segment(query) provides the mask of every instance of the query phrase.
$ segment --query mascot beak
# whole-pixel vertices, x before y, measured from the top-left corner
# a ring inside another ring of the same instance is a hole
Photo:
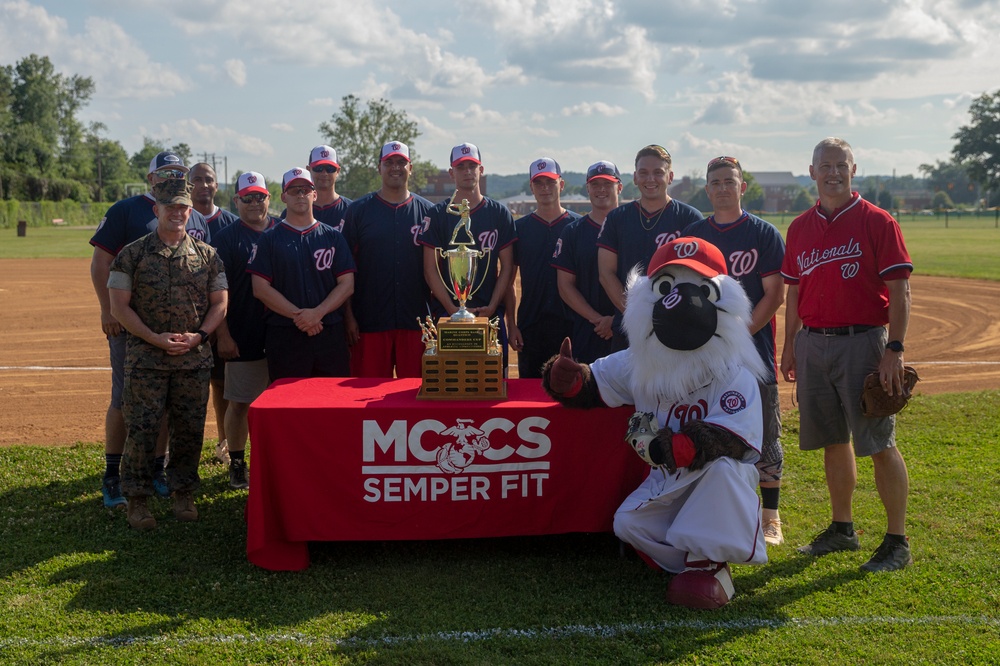
[[[715,288],[714,283],[703,284],[679,283],[654,305],[652,315],[652,331],[663,345],[671,349],[682,351],[691,351],[699,348],[708,342],[716,333],[718,325],[718,311],[711,297]]]

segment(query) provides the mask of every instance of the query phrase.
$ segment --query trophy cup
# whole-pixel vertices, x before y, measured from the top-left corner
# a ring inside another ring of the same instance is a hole
[[[437,255],[446,262],[448,280],[441,272],[440,261],[437,270],[449,293],[458,302],[458,310],[449,317],[442,317],[435,327],[430,318],[421,325],[425,350],[422,360],[422,383],[417,397],[424,399],[506,399],[506,391],[498,336],[499,318],[477,317],[466,308],[467,301],[482,285],[486,273],[474,284],[479,260],[488,256],[489,251],[472,249],[475,242],[471,230],[470,206],[467,199],[456,204],[457,191],[445,211],[460,218],[451,236],[449,249],[437,248]]]

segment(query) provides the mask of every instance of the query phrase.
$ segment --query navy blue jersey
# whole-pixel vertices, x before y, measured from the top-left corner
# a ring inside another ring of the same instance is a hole
[[[356,271],[354,260],[346,241],[341,233],[328,225],[315,221],[309,228],[297,229],[285,222],[280,223],[260,236],[246,270],[269,281],[273,287],[298,308],[313,308],[321,304],[336,286],[338,276]],[[265,321],[270,325],[294,326],[294,321],[268,309]],[[339,308],[323,317],[323,324],[330,325],[343,321]]]
[[[785,243],[779,231],[770,223],[754,215],[744,211],[740,219],[733,223],[725,225],[716,224],[713,216],[684,228],[683,235],[701,238],[715,244],[724,255],[730,276],[740,282],[754,307],[764,297],[763,278],[779,273],[785,253]],[[775,317],[754,335],[754,341],[760,355],[769,369],[768,383],[776,383]]]
[[[353,200],[341,195],[338,199],[330,204],[323,206],[314,203],[313,208],[313,218],[342,232],[346,210],[353,201]],[[280,215],[280,219],[285,219],[287,210],[283,210]]]
[[[226,319],[230,333],[238,346],[240,354],[238,361],[255,361],[265,358],[264,349],[265,326],[264,321],[266,307],[253,294],[251,274],[247,272],[247,267],[255,246],[264,232],[250,227],[237,218],[237,222],[226,227],[213,236],[212,243],[225,267],[229,283],[229,295]],[[268,229],[274,226],[275,221],[271,219]]]
[[[636,265],[644,275],[650,259],[657,249],[672,240],[681,236],[681,231],[690,224],[702,219],[702,214],[690,205],[672,199],[665,208],[650,216],[642,207],[638,200],[621,205],[609,212],[597,242],[598,246],[605,248],[617,254],[618,264],[617,275],[623,286],[627,287],[627,275]]]
[[[115,256],[127,245],[155,230],[158,223],[154,207],[155,201],[149,193],[118,201],[109,208],[89,243]],[[205,217],[192,208],[186,230],[191,237],[207,243],[212,238]]]
[[[577,289],[591,307],[603,316],[614,316],[617,311],[600,283],[597,259],[597,239],[602,227],[587,215],[567,225],[558,241],[551,262],[555,269],[567,272],[575,276]],[[611,340],[605,340],[594,334],[594,325],[567,306],[573,324],[571,340],[575,358],[582,362],[591,362],[612,352]]]
[[[206,219],[211,238],[213,238],[223,229],[239,220],[238,216],[232,212],[221,208],[216,207],[212,215],[208,216]]]
[[[482,285],[466,304],[468,308],[488,306],[495,288],[499,272],[499,252],[517,241],[513,218],[509,210],[497,201],[484,196],[484,200],[470,212],[472,236],[476,243],[471,249],[488,250],[489,254],[479,261],[473,285],[478,286],[482,280]],[[432,207],[425,218],[424,225],[418,240],[423,246],[448,249],[451,237],[460,218],[445,211],[452,201],[448,199]],[[443,259],[438,264],[447,285],[448,280],[447,267]],[[442,308],[435,302],[435,312],[442,315]],[[502,311],[502,301],[497,314]]]
[[[355,289],[352,299],[352,308],[361,332],[368,333],[396,330],[419,330],[417,318],[424,319],[429,313],[430,293],[423,276],[423,249],[418,240],[424,218],[434,204],[419,196],[413,194],[404,202],[396,204],[385,201],[375,191],[351,203],[346,212],[343,233],[353,253],[358,272],[355,277]]]
[[[519,266],[521,285],[521,299],[517,313],[517,324],[521,329],[529,327],[544,318],[569,319],[558,293],[555,270],[551,264],[560,236],[568,224],[581,218],[578,214],[567,211],[554,221],[548,222],[533,212],[514,221],[517,240],[514,250],[515,263]]]

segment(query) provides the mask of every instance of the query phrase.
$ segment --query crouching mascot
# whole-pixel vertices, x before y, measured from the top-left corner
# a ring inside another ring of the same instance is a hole
[[[758,459],[762,436],[762,414],[757,380],[767,374],[749,333],[750,303],[739,283],[726,274],[726,263],[719,249],[704,240],[684,236],[659,248],[652,258],[646,277],[633,272],[628,282],[624,319],[631,348],[597,360],[591,366],[574,362],[569,339],[543,369],[543,384],[550,395],[565,406],[581,408],[632,405],[638,410],[630,420],[626,440],[652,468],[648,476],[617,510],[613,522],[616,535],[658,566],[674,574],[666,593],[669,603],[695,608],[720,608],[735,594],[728,563],[762,564],[767,561],[756,488],[760,479],[753,463]]]

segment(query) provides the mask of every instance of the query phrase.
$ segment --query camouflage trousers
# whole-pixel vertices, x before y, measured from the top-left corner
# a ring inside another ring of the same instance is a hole
[[[122,410],[127,430],[127,435],[121,465],[121,490],[126,497],[153,495],[153,471],[156,444],[162,418],[166,413],[169,426],[169,463],[165,471],[167,483],[171,491],[194,491],[199,485],[198,467],[202,449],[209,388],[210,369],[182,370],[160,370],[144,368],[126,368]]]

